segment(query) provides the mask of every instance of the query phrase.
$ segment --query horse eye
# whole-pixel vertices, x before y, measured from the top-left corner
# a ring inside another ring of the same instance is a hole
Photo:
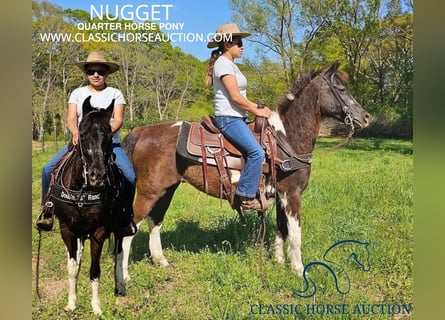
[[[334,86],[340,91],[343,92],[347,89],[346,88],[344,85],[338,85]]]

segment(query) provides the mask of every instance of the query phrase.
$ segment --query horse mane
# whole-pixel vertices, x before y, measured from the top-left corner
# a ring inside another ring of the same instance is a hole
[[[276,109],[283,123],[286,133],[287,138],[295,147],[297,152],[306,152],[312,148],[315,142],[313,138],[315,130],[317,132],[321,121],[317,118],[318,112],[312,109],[315,107],[313,102],[317,94],[317,90],[315,86],[311,84],[312,80],[322,71],[313,71],[303,74],[292,82],[287,92],[279,101]]]
[[[302,74],[301,76],[293,81],[292,82],[286,94],[282,96],[277,105],[277,110],[279,114],[285,113],[285,112],[292,103],[298,96],[302,91],[310,82],[314,78],[322,72],[318,69],[317,71],[313,71]],[[349,81],[349,76],[347,72],[338,70],[337,73],[339,79],[345,84]]]
[[[279,114],[283,114],[293,102],[299,95],[302,91],[310,82],[315,76],[319,74],[319,71],[313,71],[304,74],[298,78],[293,81],[292,82],[286,94],[282,96],[277,105],[277,110]]]

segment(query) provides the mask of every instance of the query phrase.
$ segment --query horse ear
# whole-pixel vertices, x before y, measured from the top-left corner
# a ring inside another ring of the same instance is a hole
[[[113,99],[109,106],[105,109],[105,111],[112,114],[112,113],[114,109],[114,105],[115,99]]]
[[[327,71],[327,73],[330,73],[331,74],[336,72],[337,71],[340,64],[338,60],[336,61],[331,65]]]
[[[94,110],[94,109],[91,105],[90,101],[91,99],[91,95],[85,99],[82,106],[82,111],[83,115],[85,115]]]

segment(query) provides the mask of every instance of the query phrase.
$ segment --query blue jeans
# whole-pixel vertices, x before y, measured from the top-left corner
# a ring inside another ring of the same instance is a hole
[[[116,157],[115,162],[122,172],[125,181],[126,187],[131,196],[130,200],[134,198],[135,190],[135,183],[136,177],[131,163],[127,157],[124,151],[119,144],[113,144],[113,151]],[[42,172],[42,205],[44,204],[45,196],[48,190],[52,171],[59,160],[68,150],[68,146],[65,146],[43,167]]]
[[[215,124],[223,134],[233,145],[239,149],[246,159],[246,162],[242,170],[239,182],[236,191],[236,195],[250,198],[254,198],[258,189],[262,170],[262,165],[265,157],[263,148],[258,143],[246,123],[245,118],[231,117],[217,116],[213,118]]]

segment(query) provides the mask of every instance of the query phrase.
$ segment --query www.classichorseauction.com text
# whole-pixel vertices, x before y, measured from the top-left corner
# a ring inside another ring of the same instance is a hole
[[[200,42],[205,43],[213,39],[218,41],[222,40],[227,41],[231,41],[231,36],[211,33],[184,32],[185,23],[170,21],[171,18],[170,11],[174,6],[171,4],[146,4],[134,5],[130,4],[118,5],[120,4],[112,5],[104,4],[96,5],[90,4],[90,22],[81,22],[76,25],[80,32],[72,33],[48,32],[39,34],[42,42],[150,42],[165,42],[178,43],[190,42],[188,43]]]
[[[370,315],[410,315],[413,308],[412,304],[356,304],[352,305],[346,304],[250,304],[250,313],[257,315],[283,315],[287,314],[304,315],[302,314],[311,315],[318,315],[351,314],[358,316],[363,315],[363,316]]]

